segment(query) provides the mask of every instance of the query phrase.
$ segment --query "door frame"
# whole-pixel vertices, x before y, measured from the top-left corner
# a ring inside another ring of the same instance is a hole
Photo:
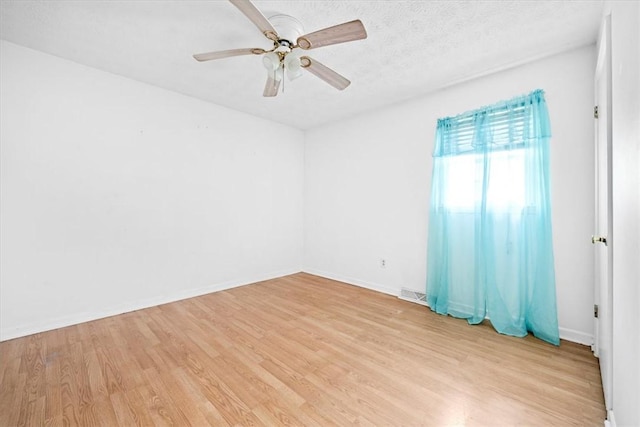
[[[612,408],[613,343],[612,339],[613,311],[612,299],[613,293],[613,239],[612,174],[612,104],[611,15],[607,15],[603,20],[598,40],[598,53],[594,84],[594,92],[595,104],[598,108],[598,116],[595,121],[594,145],[595,149],[595,199],[594,208],[595,214],[594,235],[606,239],[606,243],[591,240],[594,244],[594,299],[598,314],[594,318],[594,344],[592,349],[599,360],[605,405],[608,413]],[[605,136],[605,142],[601,141],[601,136]],[[602,155],[606,156],[606,160],[600,159]],[[607,216],[605,221],[601,216]]]

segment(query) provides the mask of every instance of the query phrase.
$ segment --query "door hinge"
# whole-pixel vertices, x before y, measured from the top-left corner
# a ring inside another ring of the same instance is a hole
[[[596,120],[599,116],[598,111],[598,106],[594,106],[594,117]]]
[[[599,306],[596,304],[594,304],[594,317],[597,318],[599,317]]]
[[[607,238],[605,237],[600,237],[592,236],[592,244],[599,242],[603,243],[606,246],[608,246],[607,242]]]

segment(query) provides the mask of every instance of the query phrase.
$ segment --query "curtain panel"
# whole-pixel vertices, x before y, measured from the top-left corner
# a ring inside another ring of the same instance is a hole
[[[435,312],[468,319],[470,324],[477,324],[487,318],[498,332],[514,336],[525,336],[529,332],[550,343],[559,344],[551,218],[549,171],[549,143],[551,135],[549,118],[543,90],[537,90],[529,94],[463,114],[438,120],[435,143],[429,223],[426,302]]]

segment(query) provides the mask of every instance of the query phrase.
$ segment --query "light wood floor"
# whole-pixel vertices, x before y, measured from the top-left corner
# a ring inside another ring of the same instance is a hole
[[[605,414],[597,361],[587,347],[563,341],[559,348],[530,337],[522,339],[498,335],[489,325],[469,326],[465,321],[437,315],[423,307],[386,295],[302,273],[295,275],[0,343],[0,426],[29,425],[236,425],[487,425],[602,425]]]

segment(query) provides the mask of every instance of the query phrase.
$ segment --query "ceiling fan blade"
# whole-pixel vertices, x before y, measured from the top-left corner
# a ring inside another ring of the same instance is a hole
[[[367,38],[367,34],[363,24],[360,20],[356,20],[330,27],[311,33],[299,37],[296,42],[299,47],[306,50],[320,47],[363,39]]]
[[[201,62],[211,60],[219,59],[236,56],[255,54],[256,55],[264,54],[266,50],[258,48],[246,48],[242,49],[233,49],[229,50],[219,51],[197,54],[193,55],[196,60]]]
[[[229,0],[232,4],[238,8],[248,19],[252,21],[257,28],[269,39],[276,42],[279,38],[275,29],[267,19],[253,4],[250,0]]]
[[[300,57],[301,67],[302,67],[334,87],[339,90],[343,90],[350,85],[350,81],[341,75],[317,61],[306,56]]]
[[[263,94],[264,97],[275,97],[277,94],[279,89],[280,83],[280,81],[274,79],[272,74],[270,73],[269,72]]]

